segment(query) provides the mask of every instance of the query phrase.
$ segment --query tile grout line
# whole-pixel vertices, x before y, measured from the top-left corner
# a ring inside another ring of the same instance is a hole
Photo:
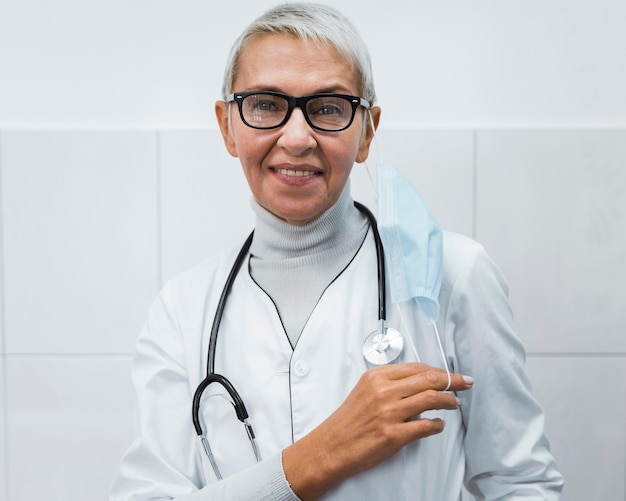
[[[0,317],[0,352],[3,356],[6,352],[5,329],[5,315],[6,311],[4,297],[4,280],[5,282],[4,269],[5,254],[4,243],[4,215],[3,182],[3,168],[2,143],[3,135],[0,129],[0,309],[3,313]]]
[[[130,353],[12,353],[3,355],[4,360],[102,360],[100,361],[108,360],[112,361],[131,360],[134,354]]]
[[[477,206],[478,202],[477,200],[478,186],[478,164],[477,141],[478,132],[475,128],[472,132],[472,172],[473,179],[472,180],[472,237],[474,240],[478,240],[477,229],[477,222],[478,210]]]
[[[532,358],[603,358],[626,358],[626,352],[619,352],[614,352],[527,352],[527,357]]]
[[[0,430],[4,438],[4,445],[2,453],[3,457],[4,495],[7,500],[9,499],[9,465],[8,442],[9,438],[8,433],[8,374],[6,350],[6,328],[5,286],[5,268],[4,264],[5,260],[4,229],[4,212],[3,182],[4,166],[2,161],[3,157],[3,133],[0,129],[0,309],[3,313],[0,317],[0,357],[3,363],[0,371],[2,390],[2,401],[0,404],[2,407],[2,430]]]
[[[2,355],[2,360],[26,360],[24,359],[39,360],[43,359],[58,360],[86,360],[129,360],[134,355],[130,352],[126,353],[120,352],[118,353],[11,353]],[[626,352],[618,351],[610,352],[536,352],[529,351],[525,354],[529,358],[585,358],[589,359],[596,358],[616,358],[614,359],[626,358]]]
[[[155,165],[156,187],[156,264],[157,292],[161,289],[163,280],[162,273],[163,250],[162,249],[162,172],[161,143],[162,135],[160,130],[156,130],[155,153]]]

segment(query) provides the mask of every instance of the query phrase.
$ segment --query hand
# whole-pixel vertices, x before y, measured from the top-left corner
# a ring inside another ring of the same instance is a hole
[[[382,365],[365,373],[340,407],[311,433],[283,451],[283,465],[286,476],[296,494],[303,500],[316,499],[337,482],[373,467],[390,457],[408,443],[444,431],[444,422],[440,419],[413,418],[428,410],[458,408],[458,401],[453,394],[444,392],[448,384],[448,377],[444,370],[418,363]],[[462,391],[471,388],[473,379],[457,374],[451,374],[450,391]]]

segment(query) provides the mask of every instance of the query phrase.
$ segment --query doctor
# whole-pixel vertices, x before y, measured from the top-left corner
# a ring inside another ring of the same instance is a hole
[[[223,97],[214,108],[227,150],[241,162],[251,193],[257,225],[248,247],[221,252],[167,283],[154,303],[137,344],[132,371],[139,409],[137,436],[122,460],[112,486],[111,500],[384,500],[459,501],[463,484],[480,499],[558,500],[562,482],[544,436],[542,411],[530,393],[523,367],[524,351],[514,334],[503,278],[480,246],[465,237],[441,232],[431,216],[393,170],[379,169],[379,203],[392,208],[391,214],[379,208],[378,218],[387,264],[387,284],[376,274],[381,258],[375,222],[351,200],[349,176],[354,164],[365,162],[379,117],[367,49],[350,22],[330,7],[313,4],[287,4],[271,10],[249,26],[235,43],[226,69]],[[381,289],[391,294],[384,320],[404,340],[390,364],[377,365],[365,358],[364,339],[371,333],[387,333],[379,318]],[[394,204],[408,201],[411,230]],[[424,288],[400,298],[404,281]],[[236,409],[247,426],[241,424],[230,401],[240,399],[246,410]],[[418,253],[403,252],[399,241],[411,244]]]

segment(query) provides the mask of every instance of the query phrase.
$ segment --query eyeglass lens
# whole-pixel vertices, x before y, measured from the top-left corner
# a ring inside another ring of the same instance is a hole
[[[353,118],[354,109],[349,98],[333,96],[317,96],[307,100],[305,113],[312,125],[326,130],[339,130],[347,126]],[[241,109],[244,120],[253,127],[268,128],[278,126],[284,121],[289,110],[289,102],[286,98],[271,94],[256,93],[246,96],[241,104]]]

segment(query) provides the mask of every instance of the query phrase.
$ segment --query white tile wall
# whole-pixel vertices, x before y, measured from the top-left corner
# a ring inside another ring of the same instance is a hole
[[[8,477],[7,473],[8,463],[7,438],[6,433],[6,371],[5,373],[6,367],[4,355],[0,353],[0,499],[8,499]]]
[[[218,130],[180,130],[157,132],[135,131],[2,131],[0,153],[2,218],[3,306],[6,354],[0,353],[0,447],[7,457],[0,456],[0,499],[7,501],[105,499],[117,462],[129,443],[133,421],[133,399],[128,372],[129,354],[159,283],[205,257],[213,249],[240,241],[253,225],[247,186],[237,159],[227,156]],[[626,201],[626,131],[592,130],[531,131],[381,130],[378,140],[383,160],[397,165],[411,179],[446,229],[477,236],[508,276],[519,330],[531,354],[527,365],[537,395],[547,412],[547,432],[567,482],[563,501],[626,500],[626,396],[617,383],[626,377],[625,307]],[[370,190],[363,166],[356,166],[352,191]],[[377,163],[373,149],[370,168]]]
[[[161,246],[162,252],[162,279],[167,279],[204,259],[211,251],[244,241],[255,223],[250,206],[250,192],[238,159],[231,157],[225,149],[221,135],[218,130],[189,130],[185,131],[167,131],[160,133]]]
[[[4,323],[5,310],[3,290],[4,288],[4,260],[3,227],[2,178],[2,136],[0,133],[0,499],[8,498],[8,478],[7,474],[8,456],[6,448],[7,441],[6,430],[6,385],[5,358],[6,354],[5,346]]]
[[[156,291],[157,260],[156,211],[156,134],[149,132],[56,132],[3,132],[2,150],[5,282],[6,344],[8,353],[129,353],[148,306]]]
[[[626,352],[626,268],[624,261],[626,250],[626,130],[530,130],[526,131],[479,131],[477,145],[477,236],[503,269],[511,284],[511,300],[516,312],[519,331],[531,352]]]
[[[622,384],[626,379],[626,357],[529,357],[527,364],[528,372],[532,382],[535,394],[543,406],[546,413],[546,431],[554,454],[565,479],[562,501],[586,501],[590,500],[619,501],[626,499],[626,393]]]
[[[130,361],[126,359],[14,358],[8,360],[8,428],[9,432],[8,451],[9,455],[10,501],[31,501],[35,500],[62,501],[102,500],[108,498],[109,487],[121,456],[130,443],[133,424],[133,397],[129,382]]]

